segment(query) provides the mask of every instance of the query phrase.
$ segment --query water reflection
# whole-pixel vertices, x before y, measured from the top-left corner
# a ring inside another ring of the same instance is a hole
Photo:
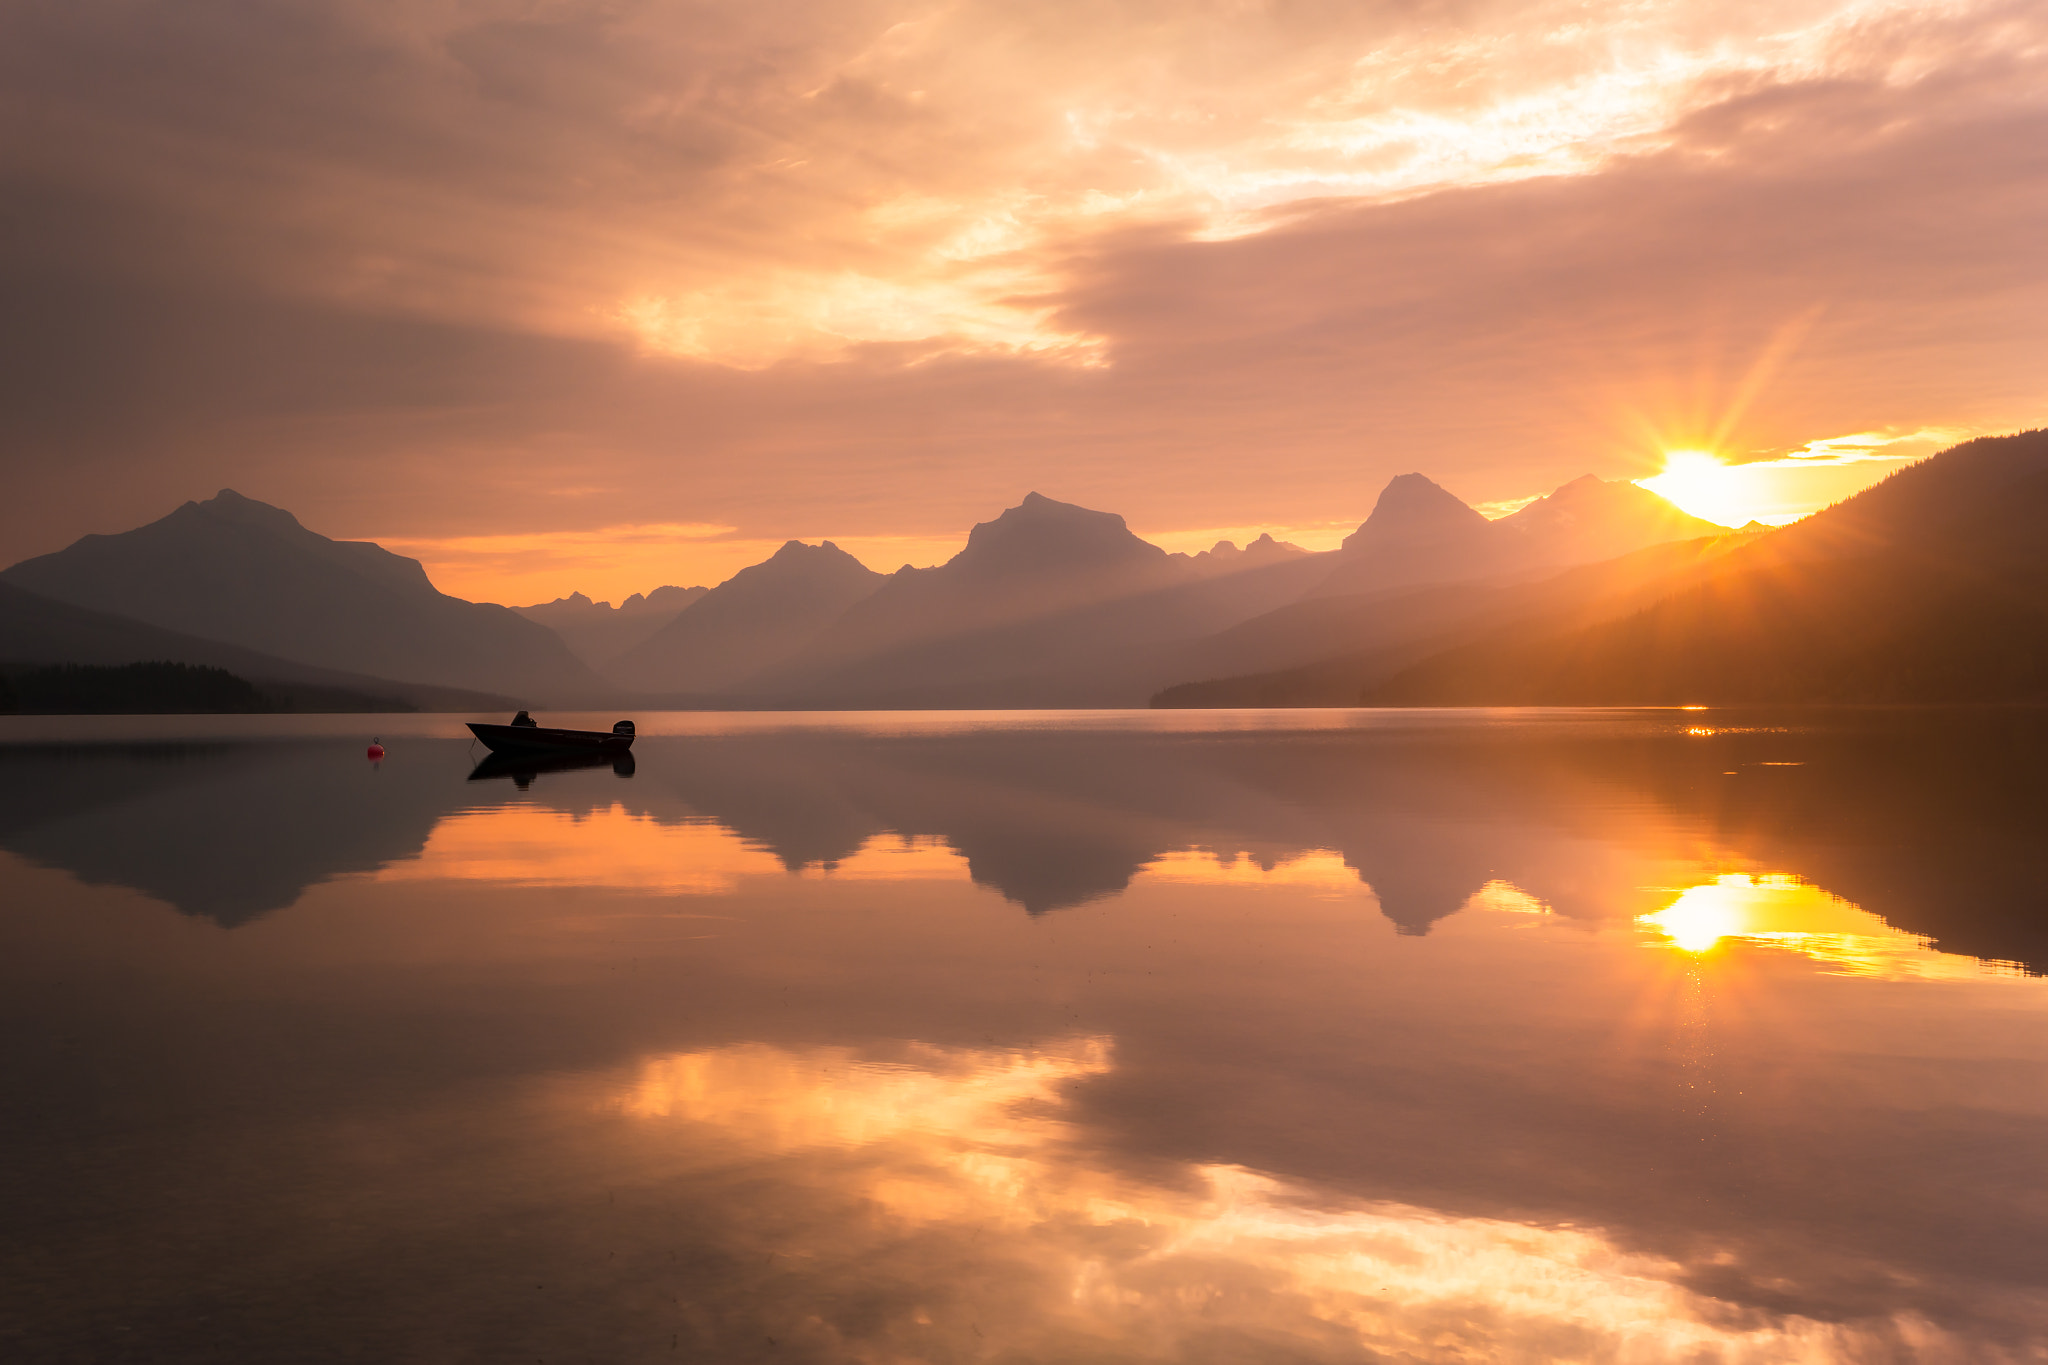
[[[1932,738],[1913,726],[1736,723],[1688,717],[1586,727],[1543,722],[1292,733],[739,731],[642,739],[632,782],[597,767],[471,783],[465,746],[401,737],[373,772],[352,740],[0,748],[0,1072],[0,1160],[12,1178],[0,1227],[0,1353],[11,1359],[1200,1360],[2021,1360],[2048,1351],[2048,1209],[2034,1198],[2048,1141],[2048,984],[1996,963],[2041,963],[2038,747],[2017,718],[1978,718]]]
[[[310,743],[0,747],[0,845],[93,882],[122,883],[229,926],[290,905],[311,885],[418,855],[437,823],[523,799],[573,814],[611,806],[663,828],[708,822],[793,873],[832,871],[891,841],[948,848],[974,881],[1035,915],[1122,895],[1138,879],[1311,878],[1370,898],[1401,935],[1423,936],[1498,883],[1568,919],[1630,919],[1670,911],[1675,891],[1732,875],[1798,878],[1954,953],[2048,967],[2048,915],[2020,913],[2045,901],[2033,849],[2045,801],[2031,761],[2045,746],[2022,718],[1961,718],[1945,728],[1667,722],[1559,734],[1542,724],[1330,733],[1135,734],[981,729],[924,737],[809,729],[646,739],[636,782],[602,790],[577,760],[478,764],[471,788],[448,781],[453,746],[408,739],[380,767],[337,765],[333,747]],[[618,848],[621,864],[670,855]],[[650,872],[655,887],[689,874]],[[483,779],[512,776],[517,793]]]
[[[1694,954],[1708,952],[1726,940],[1744,940],[1792,950],[1849,974],[1891,978],[1971,978],[1981,975],[2008,976],[2025,974],[2018,963],[1987,961],[1940,953],[1925,936],[1904,932],[1852,904],[1792,875],[1727,874],[1685,890],[1666,909],[1641,917],[1641,922],[1659,929],[1675,947]]]
[[[892,1359],[970,1359],[990,1355],[1071,1360],[1113,1341],[1123,1359],[1205,1358],[1219,1347],[1254,1358],[1448,1360],[1673,1359],[1826,1360],[1908,1339],[1923,1347],[1957,1344],[1938,1327],[1909,1317],[1853,1326],[1802,1315],[1742,1315],[1685,1283],[1692,1268],[1669,1257],[1622,1246],[1597,1230],[1463,1216],[1393,1202],[1347,1200],[1230,1164],[1194,1164],[1170,1184],[1102,1166],[1066,1112],[1069,1088],[1115,1069],[1110,1039],[1084,1036],[1030,1051],[918,1048],[882,1064],[845,1049],[789,1050],[753,1044],[648,1059],[612,1103],[703,1161],[711,1150],[757,1162],[828,1153],[842,1200],[851,1192],[862,1209],[858,1231],[831,1224],[785,1245],[781,1254],[801,1261],[844,1252],[844,1238],[951,1247],[971,1264],[975,1242],[999,1239],[1011,1290],[992,1303],[931,1282],[859,1354]],[[800,1326],[795,1342],[830,1356],[851,1346],[825,1321]]]
[[[468,781],[476,781],[509,778],[523,791],[530,788],[535,777],[541,774],[604,767],[610,768],[617,777],[630,778],[636,772],[636,762],[630,752],[618,754],[569,752],[553,754],[489,754],[470,771]]]

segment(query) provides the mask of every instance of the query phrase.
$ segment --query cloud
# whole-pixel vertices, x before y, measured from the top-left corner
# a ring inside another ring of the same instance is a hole
[[[11,211],[0,267],[11,508],[0,512],[0,559],[41,552],[231,483],[344,535],[420,539],[716,522],[744,539],[903,537],[934,545],[1042,484],[1174,535],[1210,526],[1356,524],[1388,475],[1419,467],[1489,504],[1523,498],[1583,472],[1641,476],[1665,447],[1723,428],[1740,449],[1787,451],[1842,431],[1995,430],[2040,421],[2043,284],[2033,263],[2048,205],[2041,16],[2006,0],[1945,7],[1787,0],[1737,6],[1074,4],[388,4],[130,0],[107,8],[20,7],[0,17],[0,175]],[[1784,328],[1811,318],[1751,393],[1742,384]],[[631,516],[548,491],[569,484],[632,500]]]

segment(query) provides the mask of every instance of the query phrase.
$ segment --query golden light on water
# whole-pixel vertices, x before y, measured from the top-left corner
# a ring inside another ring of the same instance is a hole
[[[1972,979],[2013,974],[2011,968],[1937,950],[1927,938],[1896,929],[1880,917],[1795,876],[1730,874],[1684,890],[1669,906],[1637,921],[1662,933],[1671,946],[1690,954],[1706,954],[1726,940],[1744,940],[1792,950],[1841,974],[1899,979]]]
[[[975,1263],[987,1233],[999,1232],[1012,1291],[991,1302],[939,1295],[913,1318],[915,1341],[881,1338],[866,1359],[982,1358],[994,1338],[1035,1359],[1079,1358],[1086,1344],[1115,1339],[1175,1341],[1192,1303],[1209,1327],[1302,1350],[1340,1340],[1376,1357],[1553,1360],[1559,1340],[1577,1347],[1571,1358],[1806,1360],[1836,1358],[1840,1328],[1796,1315],[1737,1321],[1685,1285],[1682,1264],[1615,1243],[1598,1227],[1547,1226],[1447,1213],[1392,1201],[1312,1199],[1276,1176],[1225,1163],[1184,1166],[1162,1183],[1097,1160],[1073,1109],[1077,1087],[1109,1078],[1118,1066],[1113,1037],[1082,1035],[1018,1050],[916,1044],[881,1060],[848,1048],[794,1048],[755,1043],[649,1057],[583,1105],[634,1125],[638,1152],[672,1169],[828,1153],[804,1199],[816,1208],[859,1207],[857,1221],[813,1217],[779,1243],[780,1255],[805,1266],[921,1248],[950,1267]]]

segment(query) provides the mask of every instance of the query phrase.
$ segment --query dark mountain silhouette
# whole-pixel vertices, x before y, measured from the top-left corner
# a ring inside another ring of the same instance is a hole
[[[1658,495],[1626,481],[1603,481],[1588,474],[1504,518],[1492,522],[1419,473],[1392,479],[1365,523],[1342,544],[1329,577],[1317,588],[1318,596],[1338,596],[1417,584],[1472,581],[1514,577],[1554,567],[1607,560],[1658,544],[1722,535],[1729,529],[1689,516]]]
[[[304,663],[446,686],[509,692],[543,701],[589,695],[605,689],[553,633],[504,607],[463,601],[437,592],[418,563],[366,542],[336,542],[306,529],[289,513],[225,489],[208,502],[190,502],[158,521],[124,534],[88,536],[62,551],[19,563],[0,576],[13,586],[78,606]]]
[[[1159,707],[1349,706],[1358,704],[1362,692],[1407,667],[1457,645],[1512,632],[1582,626],[1649,602],[1699,578],[1706,568],[1753,539],[1739,532],[1651,547],[1603,563],[1583,565],[1528,582],[1439,584],[1367,594],[1312,598],[1248,622],[1182,652],[1183,676],[1225,669],[1235,660],[1264,659],[1283,665],[1260,672],[1214,677],[1164,688],[1151,699]],[[1341,640],[1343,652],[1330,651]]]
[[[1511,546],[1484,516],[1418,472],[1397,476],[1384,488],[1367,520],[1340,545],[1329,574],[1316,591],[1323,595],[1338,595],[1425,583],[1470,580],[1494,576],[1510,567],[1508,552]]]
[[[886,580],[829,541],[813,546],[794,540],[785,543],[770,559],[742,570],[692,603],[667,624],[614,661],[606,671],[622,685],[656,693],[716,692],[730,688],[794,655],[857,602],[873,594]]]
[[[1605,481],[1586,474],[1492,524],[1499,532],[1520,542],[1512,557],[1534,566],[1579,564],[1613,559],[1654,545],[1726,535],[1730,528],[1687,514],[1658,494],[1626,480]]]
[[[1419,473],[1392,479],[1366,522],[1323,562],[1321,582],[1301,600],[1189,641],[1160,659],[1155,704],[1172,706],[1353,705],[1361,687],[1442,649],[1516,621],[1518,612],[1545,621],[1577,620],[1588,599],[1639,590],[1644,583],[1726,548],[1727,529],[1688,516],[1662,498],[1627,482],[1584,476],[1508,517],[1491,522]],[[1588,578],[1559,575],[1562,568],[1606,561],[1614,566]],[[1520,585],[1547,581],[1554,586],[1523,593]]]
[[[646,595],[635,593],[614,608],[608,601],[596,602],[579,592],[545,603],[513,608],[517,613],[554,631],[582,662],[599,669],[649,638],[707,592],[709,588],[665,585]]]
[[[796,672],[834,667],[848,660],[885,654],[917,643],[1050,616],[1074,609],[1167,586],[1178,580],[1182,570],[1165,551],[1131,534],[1120,516],[1054,501],[1034,492],[993,520],[974,526],[965,549],[936,569],[902,568],[872,595],[834,624],[791,667]]]
[[[1173,555],[1173,559],[1188,559],[1195,567],[1211,572],[1231,572],[1305,557],[1313,552],[1288,542],[1278,541],[1267,532],[1241,548],[1229,540],[1218,541],[1211,549],[1191,555]]]
[[[498,694],[388,680],[339,670],[323,669],[56,601],[0,581],[0,664],[12,666],[75,664],[111,666],[153,662],[174,662],[222,669],[253,682],[285,710],[364,710],[497,711],[516,705],[511,699]]]
[[[937,569],[902,569],[785,664],[748,680],[747,691],[781,700],[844,706],[1136,706],[1161,683],[1159,651],[1298,597],[1321,572],[1321,558],[1292,552],[1268,540],[1245,569],[1217,568],[1167,553],[1132,534],[1121,517],[1055,501],[1034,493],[994,520],[975,527],[964,550]]]
[[[2048,698],[2048,445],[2048,430],[1968,442],[1899,472],[1872,488],[1725,558],[1702,579],[1630,615],[1566,632],[1524,632],[1465,645],[1417,664],[1369,690],[1371,700],[1388,704],[2022,701]]]
[[[1317,555],[1263,536],[1242,550],[1226,541],[1198,555],[1170,555],[1132,534],[1121,517],[1033,495],[974,529],[964,550],[936,569],[904,568],[836,614],[820,607],[850,596],[817,592],[797,565],[756,566],[778,589],[709,597],[608,670],[623,685],[717,704],[825,708],[1134,706],[1188,676],[1301,665],[1393,634],[1407,652],[1380,673],[1455,641],[1458,625],[1491,601],[1479,591],[1402,602],[1399,627],[1378,619],[1390,592],[1423,584],[1503,583],[1708,527],[1635,486],[1584,478],[1496,524],[1420,475],[1393,479],[1367,522],[1336,552]],[[767,644],[737,641],[741,628],[766,634]],[[1370,592],[1336,592],[1346,581],[1371,585]]]

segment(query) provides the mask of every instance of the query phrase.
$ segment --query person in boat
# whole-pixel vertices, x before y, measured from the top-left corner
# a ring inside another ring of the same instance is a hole
[[[528,711],[521,709],[509,724],[518,727],[532,727],[537,728],[537,722],[531,718]]]

